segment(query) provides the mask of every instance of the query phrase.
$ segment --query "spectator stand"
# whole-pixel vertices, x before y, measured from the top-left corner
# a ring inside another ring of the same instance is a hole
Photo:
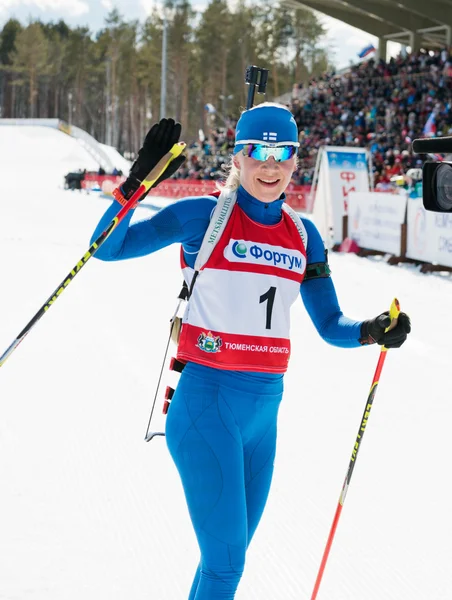
[[[388,62],[372,59],[355,66],[340,74],[332,74],[311,80],[300,95],[293,94],[290,106],[299,127],[301,147],[300,152],[300,167],[312,181],[318,151],[323,145],[348,146],[366,146],[372,153],[374,186],[388,185],[392,176],[405,174],[408,169],[421,166],[425,157],[412,155],[411,143],[414,138],[422,136],[429,118],[437,136],[451,133],[452,63],[449,49],[440,51],[416,53],[392,59]]]

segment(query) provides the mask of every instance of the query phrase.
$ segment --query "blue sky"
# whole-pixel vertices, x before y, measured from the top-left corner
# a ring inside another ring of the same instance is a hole
[[[30,19],[38,18],[44,22],[64,20],[71,26],[88,25],[93,32],[102,28],[106,16],[112,8],[117,7],[122,15],[128,20],[138,19],[143,20],[157,2],[154,0],[0,0],[0,27],[11,17],[16,18],[24,24]],[[335,64],[339,67],[347,66],[351,61],[356,62],[358,58],[356,53],[371,42],[377,44],[376,38],[368,34],[329,17],[323,16],[321,18],[328,32],[327,41],[335,50],[334,59]],[[203,10],[209,0],[194,0],[192,3],[195,9]]]

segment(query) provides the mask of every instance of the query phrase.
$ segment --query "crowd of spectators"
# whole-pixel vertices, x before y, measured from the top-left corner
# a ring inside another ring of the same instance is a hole
[[[184,179],[187,178],[201,180],[217,180],[225,177],[225,171],[224,169],[227,165],[234,146],[235,128],[236,121],[227,127],[212,127],[209,131],[208,138],[202,133],[199,140],[190,144],[186,151],[187,159],[183,165],[177,171],[175,177]]]
[[[375,189],[384,189],[397,176],[404,175],[409,169],[422,167],[423,157],[411,154],[411,141],[426,134],[452,135],[452,56],[448,50],[427,52],[423,51],[393,58],[389,62],[371,59],[338,73],[330,73],[312,80],[307,85],[295,84],[289,105],[298,124],[300,145],[299,166],[293,178],[295,184],[308,185],[312,183],[318,150],[323,145],[367,147],[372,151]],[[181,178],[206,179],[218,179],[224,177],[223,165],[227,164],[233,146],[234,134],[234,122],[228,127],[213,127],[205,138],[197,141],[190,146],[186,163],[177,176]]]

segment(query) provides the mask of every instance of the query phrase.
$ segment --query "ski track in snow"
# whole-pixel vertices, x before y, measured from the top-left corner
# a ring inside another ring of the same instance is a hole
[[[1,493],[0,530],[0,600],[98,600],[185,600],[199,556],[179,480],[162,438],[143,442],[168,331],[168,325],[181,283],[178,248],[171,247],[151,257],[109,264],[92,259],[0,370],[0,471]],[[343,312],[353,318],[369,318],[385,309],[396,294],[413,321],[413,333],[401,351],[389,351],[319,594],[319,600],[450,600],[452,583],[450,440],[450,385],[452,280],[446,277],[419,274],[415,269],[392,267],[378,261],[334,254],[329,257]],[[280,414],[278,448],[273,485],[264,517],[251,546],[237,600],[294,600],[310,598],[377,362],[378,347],[345,351],[326,345],[317,335],[300,301],[293,307],[293,353]],[[51,136],[54,165],[44,155],[31,189],[17,191],[20,168],[14,164],[14,144],[22,143],[27,131],[8,133],[8,152],[0,137],[0,162],[7,176],[0,207],[1,349],[2,353],[87,249],[91,232],[108,204],[96,195],[59,190],[61,172],[81,166],[81,150],[71,138]],[[155,428],[164,426],[161,397],[157,400]],[[47,143],[48,134],[27,138],[33,152],[35,142]],[[135,218],[147,218],[149,209],[139,209]],[[63,161],[64,156],[75,156],[75,166]]]

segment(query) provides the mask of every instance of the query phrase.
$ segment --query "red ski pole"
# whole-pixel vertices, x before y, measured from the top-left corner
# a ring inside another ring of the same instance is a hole
[[[318,592],[330,551],[349,486],[355,464],[368,421],[386,356],[387,352],[387,348],[383,346],[380,353],[378,362],[374,376],[356,440],[353,449],[350,461],[331,528],[320,566],[312,595],[310,600],[316,600]],[[391,305],[390,310],[391,323],[386,331],[392,329],[396,324],[400,310],[400,306],[398,300],[394,299]]]

